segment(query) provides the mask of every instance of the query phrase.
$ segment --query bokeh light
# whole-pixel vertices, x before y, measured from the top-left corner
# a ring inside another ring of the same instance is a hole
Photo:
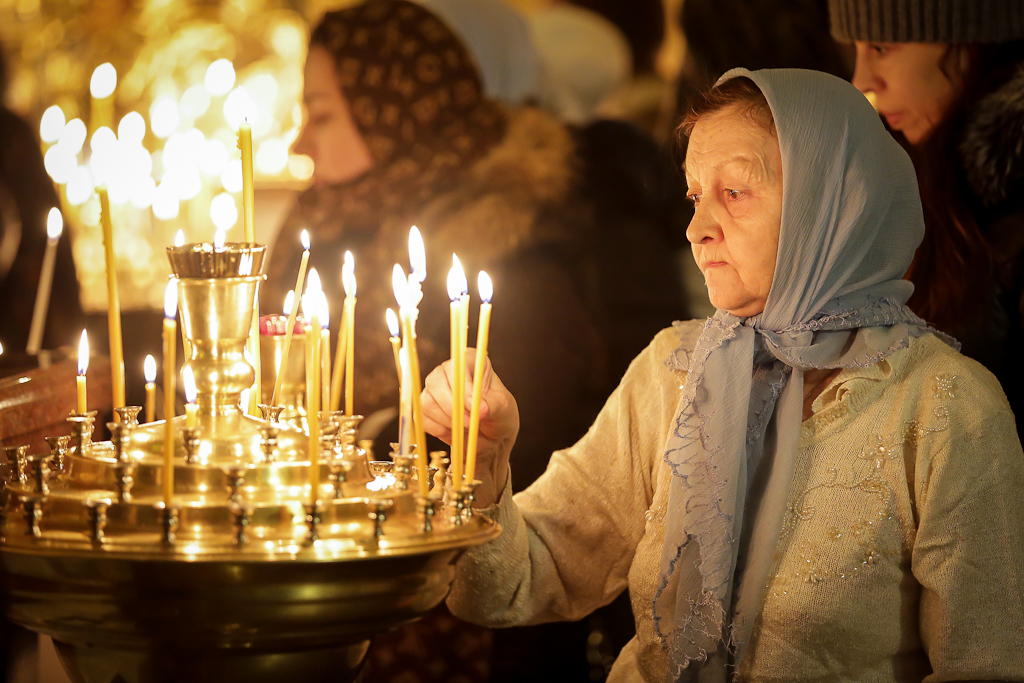
[[[283,141],[276,139],[270,139],[260,145],[256,152],[255,161],[256,168],[262,173],[273,176],[281,174],[287,168],[289,159],[288,147]]]
[[[240,160],[231,160],[226,165],[221,177],[221,182],[224,190],[230,193],[236,193],[241,192],[243,188],[242,167]]]
[[[138,112],[132,111],[125,115],[121,120],[118,126],[117,135],[119,140],[135,142],[141,144],[145,137],[146,131],[146,122],[142,115]]]
[[[110,62],[99,65],[93,72],[90,82],[90,93],[94,98],[103,99],[112,95],[117,85],[117,71]]]
[[[210,210],[210,216],[215,226],[220,230],[226,231],[235,225],[238,219],[238,212],[234,197],[227,193],[221,193],[212,199]]]
[[[288,167],[289,171],[294,178],[303,181],[307,181],[312,178],[314,170],[314,163],[312,159],[305,155],[293,155],[288,158]]]
[[[87,130],[83,121],[79,118],[75,118],[68,122],[60,136],[57,144],[63,147],[72,154],[76,154],[82,149],[87,136]]]
[[[40,136],[43,142],[48,143],[55,143],[59,138],[65,127],[66,123],[65,115],[62,109],[58,105],[53,105],[46,109],[40,121]]]
[[[150,127],[154,134],[159,138],[168,138],[178,127],[180,120],[178,108],[173,98],[165,96],[156,100],[150,108]]]
[[[70,151],[67,147],[58,143],[49,149],[44,156],[44,167],[47,173],[56,184],[63,184],[67,183],[77,165],[76,155]]]
[[[235,82],[236,76],[234,68],[231,62],[226,59],[218,59],[210,64],[206,71],[204,82],[205,88],[211,95],[218,96],[226,94],[230,91]]]
[[[229,126],[233,129],[237,129],[242,123],[247,121],[251,125],[255,124],[258,114],[258,106],[248,92],[241,86],[231,91],[225,101],[223,108],[223,114]]]
[[[179,201],[176,193],[171,186],[163,182],[155,188],[152,204],[152,209],[155,217],[162,220],[170,220],[176,218],[179,214]]]
[[[70,175],[65,190],[68,203],[73,206],[79,206],[85,203],[92,195],[94,191],[94,185],[91,173],[87,167],[83,166],[77,166]]]
[[[202,85],[193,85],[186,90],[181,99],[179,108],[182,115],[189,118],[195,119],[204,115],[210,107],[210,96],[206,88]]]

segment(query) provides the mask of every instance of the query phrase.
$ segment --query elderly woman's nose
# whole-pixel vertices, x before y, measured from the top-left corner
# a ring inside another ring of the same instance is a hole
[[[294,144],[293,149],[293,153],[313,157],[313,147],[311,143],[308,125],[304,125],[298,138]]]
[[[694,214],[686,230],[686,237],[689,242],[693,244],[700,244],[715,240],[721,235],[721,229],[718,223],[715,219],[710,209],[703,206],[698,206],[695,210]]]

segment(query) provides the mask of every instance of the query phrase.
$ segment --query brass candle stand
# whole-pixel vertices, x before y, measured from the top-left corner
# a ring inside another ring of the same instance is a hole
[[[414,479],[420,475],[406,463],[372,463],[355,441],[360,417],[321,413],[324,428],[317,459],[306,452],[308,437],[269,406],[260,420],[239,411],[240,392],[251,384],[255,373],[243,354],[264,254],[263,246],[195,244],[167,250],[179,285],[182,323],[193,350],[189,359],[198,391],[196,428],[186,430],[184,416],[174,418],[174,495],[169,507],[162,498],[164,422],[139,425],[130,409],[111,425],[111,442],[92,442],[95,414],[71,415],[73,437],[48,440],[51,452],[33,456],[23,448],[5,449],[0,552],[7,579],[8,616],[18,624],[52,637],[65,666],[76,681],[142,683],[180,681],[353,681],[373,635],[418,617],[444,599],[453,576],[453,562],[464,548],[496,538],[501,529],[484,516],[467,514],[472,492],[419,499]],[[310,504],[309,466],[322,469],[316,505]]]

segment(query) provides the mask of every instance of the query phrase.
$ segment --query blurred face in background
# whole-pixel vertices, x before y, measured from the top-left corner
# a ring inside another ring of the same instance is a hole
[[[715,307],[741,317],[757,315],[764,310],[774,275],[780,234],[783,197],[782,161],[778,140],[772,132],[737,106],[703,116],[691,130],[685,165],[688,197],[694,202],[695,212],[686,232],[697,264],[704,276],[710,300]]]
[[[877,98],[877,108],[891,129],[902,132],[911,145],[919,145],[943,119],[959,88],[957,75],[943,70],[944,61],[949,45],[942,43],[879,43],[856,41],[856,65],[852,84],[863,92],[874,92]],[[962,65],[950,65],[963,69]]]
[[[294,148],[294,152],[311,157],[314,163],[313,181],[315,185],[344,183],[360,176],[373,166],[373,160],[365,141],[351,118],[348,106],[338,82],[334,59],[326,49],[320,46],[312,46],[307,57],[304,74],[304,90],[303,97],[307,114],[306,124]]]

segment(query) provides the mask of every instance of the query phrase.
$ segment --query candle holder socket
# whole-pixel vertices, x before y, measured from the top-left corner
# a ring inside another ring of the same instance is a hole
[[[108,422],[107,426],[111,436],[110,440],[113,447],[115,460],[119,462],[126,460],[130,443],[131,432],[133,427],[126,421],[122,420],[121,422]]]
[[[243,547],[247,544],[248,540],[246,533],[248,527],[251,521],[252,507],[242,504],[236,504],[231,507],[231,511],[232,523],[235,530],[234,544],[239,547]]]
[[[396,481],[395,488],[399,491],[405,491],[409,489],[412,477],[415,460],[415,455],[396,455],[393,455],[394,466],[393,470]]]
[[[72,412],[67,419],[72,423],[72,428],[76,446],[76,453],[78,457],[84,457],[91,444],[91,440],[94,427],[94,422],[98,411],[89,411],[85,413],[80,413]]]
[[[28,474],[26,470],[28,459],[28,451],[29,447],[26,444],[21,446],[9,447],[4,448],[6,459],[10,472],[9,482],[18,484],[25,487],[28,483]]]
[[[104,531],[107,523],[107,513],[109,505],[108,501],[98,500],[88,502],[89,510],[89,518],[90,534],[92,542],[97,545],[101,545],[105,539]]]
[[[179,522],[179,509],[173,506],[164,506],[160,508],[160,516],[162,532],[162,541],[164,545],[169,546],[174,545],[176,540],[175,536]]]
[[[57,474],[62,476],[66,471],[66,458],[70,436],[44,437],[50,449],[50,470]]]
[[[199,464],[199,446],[201,442],[199,435],[199,430],[196,428],[182,428],[182,436],[185,453],[185,463],[190,465]]]
[[[39,539],[42,535],[40,527],[40,523],[42,516],[42,511],[41,498],[34,496],[26,498],[23,502],[24,516],[26,524],[26,534]]]
[[[139,422],[138,417],[142,410],[142,406],[123,406],[114,409],[120,419],[120,423],[129,427],[139,426]]]
[[[334,498],[338,499],[343,497],[343,486],[348,479],[348,475],[352,467],[352,463],[342,460],[334,460],[329,464],[330,470],[329,478],[334,488]]]
[[[374,530],[373,537],[379,543],[385,533],[384,524],[388,518],[388,514],[394,505],[394,501],[390,499],[378,500],[373,511],[369,513],[370,518],[374,523]]]
[[[48,480],[50,472],[47,455],[40,455],[31,459],[33,466],[34,483],[35,485],[34,490],[37,495],[44,496],[48,495],[50,491],[48,484]]]
[[[433,521],[437,514],[439,501],[429,497],[427,498],[419,498],[418,502],[421,509],[423,529],[424,533],[430,533],[434,530]]]
[[[442,498],[444,490],[447,473],[446,467],[448,462],[447,453],[444,451],[431,451],[430,456],[429,479],[429,489],[431,498],[438,500]]]
[[[272,423],[276,423],[280,422],[281,415],[285,408],[284,406],[276,405],[258,404],[264,419]]]
[[[243,502],[242,495],[247,468],[243,466],[232,466],[224,469],[228,480],[229,494],[228,501],[233,506],[240,506]]]
[[[276,460],[276,452],[280,430],[279,428],[271,424],[266,426],[261,429],[261,445],[264,455],[264,462],[271,463]]]
[[[135,463],[127,461],[120,461],[115,465],[116,481],[119,502],[124,503],[131,502],[132,498],[131,490],[134,484],[134,474],[136,467]]]
[[[307,528],[307,533],[305,541],[306,545],[312,545],[319,539],[318,530],[318,526],[320,522],[320,507],[316,504],[306,504],[304,507],[306,513],[305,520]]]

